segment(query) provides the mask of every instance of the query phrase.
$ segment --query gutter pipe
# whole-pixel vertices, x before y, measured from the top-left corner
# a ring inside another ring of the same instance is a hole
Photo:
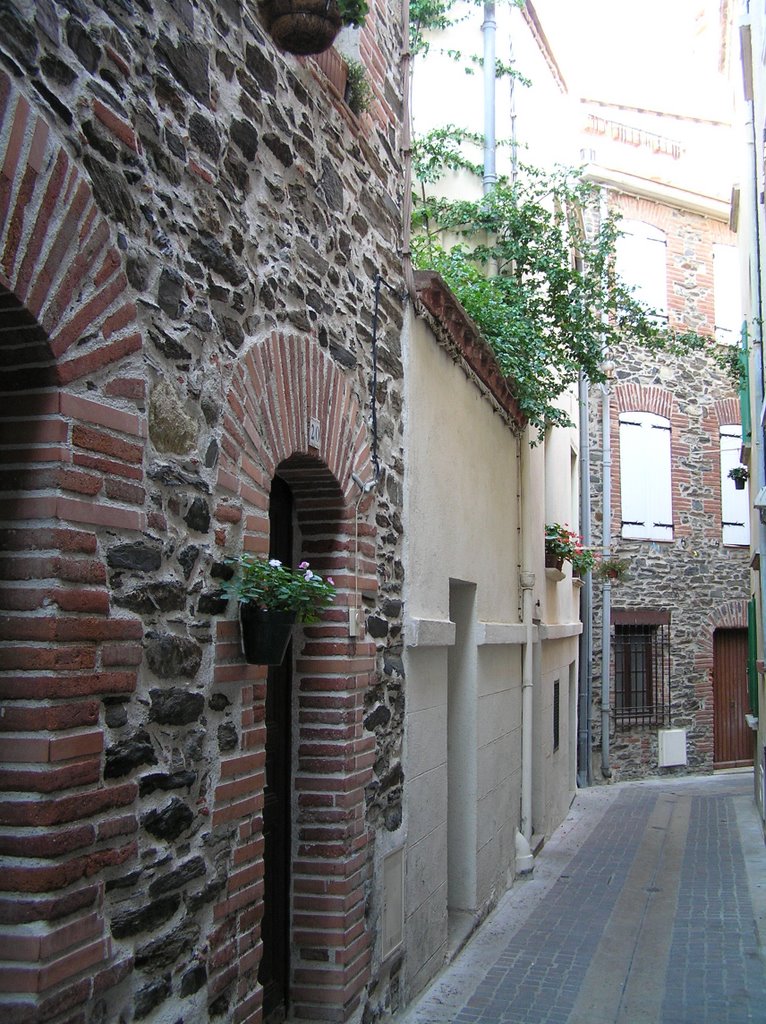
[[[604,578],[602,590],[602,637],[601,676],[601,770],[604,778],[609,779],[612,775],[610,764],[610,673],[611,633],[611,582]],[[609,558],[611,544],[611,467],[610,408],[609,380],[601,386],[602,393],[603,507],[603,558]]]
[[[585,573],[581,595],[581,618],[584,626],[580,638],[578,712],[577,728],[578,732],[578,784],[581,788],[589,786],[592,782],[591,763],[591,724],[593,629],[592,617],[593,599],[592,573]],[[578,385],[580,452],[580,525],[585,546],[591,546],[590,447],[588,426],[589,406],[589,385],[587,377],[581,373]]]
[[[484,103],[484,136],[483,191],[486,196],[497,182],[496,163],[496,114],[495,107],[496,79],[495,75],[496,63],[496,24],[495,3],[488,0],[484,4],[484,20],[482,25],[483,41]]]

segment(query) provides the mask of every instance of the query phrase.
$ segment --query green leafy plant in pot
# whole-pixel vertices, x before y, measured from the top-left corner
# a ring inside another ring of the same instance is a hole
[[[629,560],[626,558],[621,558],[614,556],[603,557],[596,570],[596,574],[600,580],[612,582],[622,582],[629,578]]]
[[[747,467],[743,465],[738,465],[729,470],[728,475],[734,482],[736,489],[743,490],[745,486],[745,482],[749,479],[749,472]]]
[[[282,663],[294,623],[310,623],[318,621],[323,610],[331,604],[337,591],[331,577],[323,578],[311,570],[308,562],[301,562],[297,570],[284,565],[277,559],[266,559],[245,553],[238,558],[227,560],[235,569],[234,577],[224,585],[224,590],[238,601],[244,656],[249,663],[274,665]]]
[[[299,55],[318,54],[329,48],[343,26],[361,27],[368,12],[368,0],[261,0],[260,11],[267,29],[279,48],[287,52]]]

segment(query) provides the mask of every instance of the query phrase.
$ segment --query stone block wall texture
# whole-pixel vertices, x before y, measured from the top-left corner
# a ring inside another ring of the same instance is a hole
[[[401,100],[399,6],[374,2],[359,42],[374,94],[371,112],[354,117],[313,60],[281,55],[264,32],[254,3],[20,2],[0,9],[0,450],[2,461],[0,588],[0,855],[0,1004],[8,1024],[150,1020],[258,1022],[261,1018],[265,669],[243,663],[235,611],[221,589],[230,554],[268,551],[269,488],[277,470],[293,490],[302,558],[336,578],[339,599],[321,622],[296,633],[290,1005],[295,1017],[341,1021],[361,1017],[378,971],[373,915],[375,829],[396,829],[401,819],[401,413],[400,302],[384,288],[378,318],[377,439],[370,430],[371,331],[376,274],[401,293],[399,116]],[[348,637],[348,606],[361,606],[370,625],[363,638]],[[377,489],[363,497],[352,477],[372,478],[375,446],[383,469]]]
[[[658,768],[657,725],[615,729],[613,714],[610,733],[610,762],[615,777],[625,779],[656,775],[713,770],[713,630],[747,625],[746,603],[750,595],[749,553],[746,548],[722,546],[719,444],[719,425],[740,422],[739,402],[730,382],[709,354],[698,352],[679,359],[660,353],[649,355],[628,343],[612,353],[616,368],[611,389],[612,508],[611,513],[612,553],[630,559],[630,579],[612,587],[611,609],[670,608],[670,674],[672,726],[687,729],[687,767]],[[735,244],[727,225],[713,219],[632,196],[611,194],[608,203],[626,218],[651,224],[666,233],[669,323],[673,326],[714,334],[713,277],[713,244]],[[673,542],[621,540],[619,412],[638,410],[651,412],[669,419],[671,427]],[[593,388],[590,411],[594,545],[601,543],[603,523],[601,393]],[[593,719],[594,733],[594,780],[601,781],[601,590],[594,583]]]

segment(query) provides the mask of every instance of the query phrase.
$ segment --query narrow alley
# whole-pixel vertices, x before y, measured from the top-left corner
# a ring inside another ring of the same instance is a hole
[[[533,879],[516,883],[487,923],[423,996],[397,1019],[397,1024],[636,1024],[741,1024],[766,1021],[766,973],[762,951],[766,930],[766,854],[752,796],[752,772],[740,772],[709,777],[665,779],[580,790],[568,817],[537,858]]]

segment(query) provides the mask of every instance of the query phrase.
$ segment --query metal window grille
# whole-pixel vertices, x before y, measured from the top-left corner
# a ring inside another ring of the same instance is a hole
[[[669,615],[666,621],[638,621],[614,623],[614,708],[617,727],[623,729],[644,725],[662,725],[670,723],[670,666]],[[632,617],[646,620],[646,614]]]

